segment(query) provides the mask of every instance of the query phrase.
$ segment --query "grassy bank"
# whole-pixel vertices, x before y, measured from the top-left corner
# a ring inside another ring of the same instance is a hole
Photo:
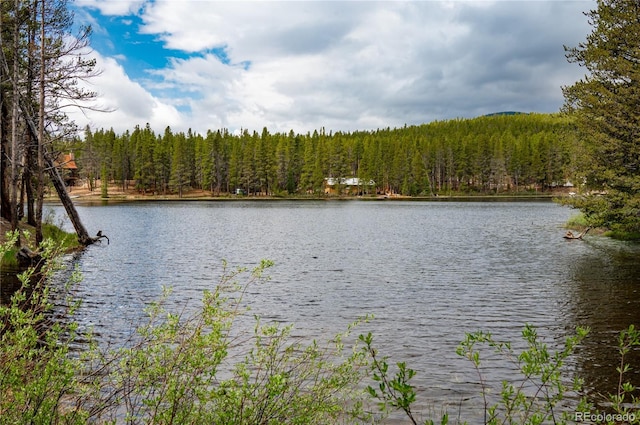
[[[39,252],[40,248],[36,246],[35,235],[35,227],[28,224],[23,221],[19,223],[19,247],[12,246],[4,250],[3,254],[0,258],[0,266],[2,269],[18,267],[16,255],[20,247],[26,247],[35,252]],[[61,227],[53,223],[53,217],[50,217],[48,221],[43,223],[42,232],[43,230],[43,239],[49,240],[64,252],[73,251],[82,247],[78,242],[76,234],[67,232],[61,229]],[[7,235],[11,228],[10,223],[4,219],[0,219],[0,244],[5,245],[9,239]]]
[[[591,234],[599,235],[609,237],[613,239],[627,241],[640,241],[640,233],[636,232],[625,232],[596,227],[597,228],[591,228],[589,232]],[[569,218],[569,219],[565,224],[565,228],[581,231],[585,230],[588,227],[590,227],[588,220],[583,213],[579,213]]]

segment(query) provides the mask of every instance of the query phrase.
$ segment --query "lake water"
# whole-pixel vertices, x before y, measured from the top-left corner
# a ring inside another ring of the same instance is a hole
[[[122,203],[77,208],[91,235],[101,229],[111,242],[90,247],[75,259],[85,277],[75,294],[84,301],[78,317],[83,326],[92,326],[100,339],[116,342],[126,337],[143,316],[143,306],[161,296],[163,285],[173,287],[172,301],[176,309],[197,307],[203,290],[213,288],[222,273],[223,259],[233,266],[256,266],[262,258],[274,261],[269,282],[250,288],[247,301],[262,320],[295,324],[295,335],[323,340],[329,338],[366,313],[376,317],[362,328],[362,333],[372,329],[378,349],[395,361],[404,361],[418,372],[414,380],[422,397],[432,400],[437,410],[440,403],[472,405],[481,401],[472,364],[456,356],[454,349],[468,331],[487,330],[500,340],[518,342],[524,323],[534,324],[551,347],[557,347],[579,324],[594,329],[570,366],[583,376],[590,392],[614,392],[616,383],[616,334],[631,323],[640,324],[640,246],[589,235],[584,241],[565,241],[563,224],[575,211],[549,202],[278,201],[191,201]],[[486,373],[493,385],[511,373],[507,362]],[[640,363],[637,355],[630,357],[638,386]],[[60,218],[65,214],[59,206],[50,206]]]

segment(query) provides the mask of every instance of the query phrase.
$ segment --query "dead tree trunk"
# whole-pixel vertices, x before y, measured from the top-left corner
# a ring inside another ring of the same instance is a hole
[[[9,159],[9,154],[10,150],[8,137],[7,136],[8,132],[6,126],[9,117],[7,105],[3,98],[4,94],[0,88],[0,215],[8,221],[11,221],[11,212],[12,212],[9,193],[10,191],[9,177],[6,171],[10,168]],[[2,72],[0,72],[0,79],[3,78]]]
[[[8,114],[7,103],[5,100],[5,90],[0,84],[0,216],[11,222],[11,206],[9,198],[9,186],[5,172],[9,167],[8,157],[9,153],[9,148],[7,136],[8,132],[6,128],[6,124],[8,120]],[[2,33],[3,31],[3,16],[0,12],[0,58],[4,59],[2,53],[4,49]],[[5,66],[0,66],[0,81],[5,81]]]
[[[18,110],[19,88],[18,84],[19,70],[17,58],[13,58],[12,71],[7,70],[7,74],[11,76],[12,94],[11,133],[11,153],[10,162],[11,166],[10,185],[11,224],[11,230],[18,230],[18,191],[19,173],[18,164],[19,152],[18,129]],[[14,52],[18,52],[19,46],[19,39],[20,29],[19,20],[15,18],[13,28],[13,46]],[[14,6],[17,14],[20,4],[16,0]]]
[[[37,140],[41,147],[47,172],[50,178],[60,200],[63,205],[68,216],[73,225],[80,243],[85,246],[92,244],[97,240],[89,236],[86,229],[83,225],[72,201],[66,190],[64,182],[50,154],[45,147],[44,142],[38,139],[38,132],[33,119],[23,102],[20,102],[21,109],[32,137]]]
[[[583,236],[587,234],[591,227],[590,226],[577,235],[574,235],[571,231],[567,231],[567,232],[564,236],[565,239],[577,239],[582,240]]]
[[[49,153],[43,149],[44,157],[48,173],[60,200],[62,203],[75,229],[79,242],[83,245],[87,246],[95,242],[93,238],[90,237],[86,229],[83,225],[72,201],[68,194],[63,180]]]
[[[40,62],[41,64],[39,76],[39,107],[38,116],[39,120],[38,127],[37,148],[37,180],[35,220],[36,222],[36,243],[39,244],[43,240],[42,217],[43,213],[44,191],[44,170],[45,166],[44,157],[44,145],[45,91],[45,81],[46,47],[45,16],[45,0],[42,0],[40,4],[41,8],[41,12],[40,43]],[[34,9],[34,16],[36,14]]]

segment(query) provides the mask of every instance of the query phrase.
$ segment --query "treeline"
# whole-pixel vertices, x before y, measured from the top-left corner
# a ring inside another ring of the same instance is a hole
[[[372,186],[363,185],[359,190],[363,194],[383,193],[417,196],[456,193],[516,192],[526,190],[544,190],[573,179],[575,175],[577,145],[570,117],[553,114],[520,114],[488,116],[471,119],[460,119],[400,128],[369,131],[327,133],[323,129],[302,135],[293,132],[272,134],[265,128],[261,133],[244,131],[240,134],[232,134],[225,129],[198,134],[191,131],[174,133],[168,126],[162,134],[157,134],[147,125],[119,135],[112,130],[85,131],[84,141],[75,147],[76,160],[85,179],[94,187],[96,179],[115,181],[127,190],[132,183],[142,193],[175,193],[181,196],[188,189],[210,190],[214,195],[233,192],[239,189],[248,195],[321,194],[327,177],[336,179],[356,177],[362,182],[374,181]]]
[[[71,105],[80,105],[95,98],[95,93],[84,89],[79,82],[94,77],[95,60],[87,57],[90,28],[73,26],[73,13],[68,9],[68,0],[0,0],[0,216],[10,222],[12,231],[18,229],[19,222],[25,217],[28,224],[34,226],[37,244],[43,240],[42,223],[44,192],[49,183],[53,185],[75,228],[79,239],[84,245],[92,242],[82,225],[54,164],[53,146],[77,134],[76,125],[68,119],[65,112]]]

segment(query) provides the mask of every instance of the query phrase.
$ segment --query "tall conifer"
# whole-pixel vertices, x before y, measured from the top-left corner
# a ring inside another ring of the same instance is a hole
[[[566,110],[575,114],[579,134],[586,144],[589,155],[584,161],[584,174],[588,187],[598,193],[573,199],[570,203],[584,212],[590,224],[628,232],[640,232],[640,0],[599,0],[596,9],[587,13],[592,29],[585,42],[571,48],[566,48],[568,60],[586,68],[588,74],[574,85],[564,88]]]

